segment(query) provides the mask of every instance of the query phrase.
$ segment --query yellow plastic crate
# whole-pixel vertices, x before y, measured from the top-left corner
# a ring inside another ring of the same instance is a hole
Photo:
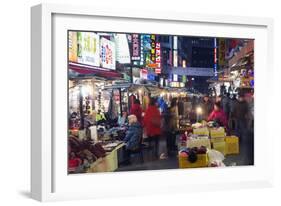
[[[207,127],[204,127],[200,128],[194,128],[193,130],[193,134],[201,136],[209,136],[209,131]]]
[[[214,149],[220,152],[225,155],[226,153],[226,143],[224,142],[214,142],[213,144],[212,142],[213,148]]]
[[[225,138],[223,137],[218,137],[216,138],[211,138],[211,143],[224,142],[225,142]]]
[[[211,144],[209,139],[191,139],[187,141],[186,145],[188,148],[199,147],[204,146],[209,149],[211,149]]]
[[[196,162],[192,163],[188,161],[188,157],[180,157],[180,156],[178,157],[179,163],[179,168],[191,168],[206,167],[208,165],[208,161],[207,154],[198,154],[197,157],[198,158]]]
[[[209,130],[211,138],[215,138],[224,137],[226,136],[225,131],[226,130],[222,127],[218,127],[220,128],[210,128]]]
[[[228,136],[225,138],[226,146],[226,154],[239,154],[239,138],[236,136]]]

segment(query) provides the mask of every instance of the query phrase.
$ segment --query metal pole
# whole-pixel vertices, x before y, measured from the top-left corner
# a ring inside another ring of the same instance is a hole
[[[82,86],[80,83],[79,88],[79,103],[80,119],[80,130],[83,130],[84,128],[84,119],[83,104],[83,99],[82,90]]]

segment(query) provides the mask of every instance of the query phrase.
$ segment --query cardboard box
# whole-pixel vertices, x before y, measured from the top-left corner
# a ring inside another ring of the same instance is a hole
[[[236,136],[228,136],[225,138],[226,146],[226,154],[239,154],[239,138]]]
[[[198,158],[196,162],[192,163],[191,164],[188,160],[188,157],[180,157],[180,156],[178,157],[179,163],[179,168],[190,168],[207,167],[208,165],[208,159],[207,154],[198,154],[197,157]]]

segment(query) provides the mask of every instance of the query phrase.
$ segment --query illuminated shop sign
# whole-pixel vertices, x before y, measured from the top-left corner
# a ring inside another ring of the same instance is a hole
[[[144,45],[143,35],[133,34],[132,37],[132,56],[133,64],[137,66],[141,66],[144,65],[144,50],[143,43]]]
[[[156,38],[155,35],[151,35],[151,63],[155,63],[156,57],[156,41],[155,43]]]
[[[69,32],[68,35],[68,43],[69,57],[69,61],[76,62],[77,62],[77,32]]]
[[[131,62],[128,41],[126,34],[115,34],[114,37],[116,49],[116,61],[117,61],[122,64],[129,64]]]
[[[181,88],[185,87],[185,84],[182,82],[170,82],[170,87],[177,88]]]
[[[85,64],[93,66],[100,66],[100,56],[99,39],[99,35],[95,34],[97,33],[89,32],[77,32],[77,57],[78,55],[77,62],[80,63]]]
[[[114,42],[111,41],[104,38],[101,38],[100,40],[100,44],[101,56],[100,54],[101,60],[101,67],[109,69],[115,70],[115,65],[116,67],[115,60],[116,62],[115,51],[115,46]]]
[[[158,74],[162,73],[161,72],[161,46],[159,42],[157,42],[156,45],[155,49],[155,53],[156,59],[155,57],[155,62],[157,66],[155,69],[155,73]]]
[[[177,36],[174,36],[173,39],[173,65],[174,67],[178,67],[178,51],[177,53],[178,45],[178,40]]]
[[[224,66],[226,65],[225,55],[226,51],[226,43],[225,39],[219,39],[219,43],[218,56],[218,61],[219,65],[223,67]]]
[[[137,34],[132,34],[132,60],[140,60],[140,42],[139,35]]]

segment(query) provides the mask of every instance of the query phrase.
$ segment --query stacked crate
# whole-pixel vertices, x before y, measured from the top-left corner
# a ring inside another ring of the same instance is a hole
[[[226,136],[225,139],[226,144],[225,149],[226,154],[239,154],[239,138],[236,136]]]
[[[212,148],[220,152],[225,155],[226,153],[226,144],[225,139],[226,135],[225,130],[223,127],[220,127],[216,128],[211,128],[209,129],[210,135],[212,146]]]

